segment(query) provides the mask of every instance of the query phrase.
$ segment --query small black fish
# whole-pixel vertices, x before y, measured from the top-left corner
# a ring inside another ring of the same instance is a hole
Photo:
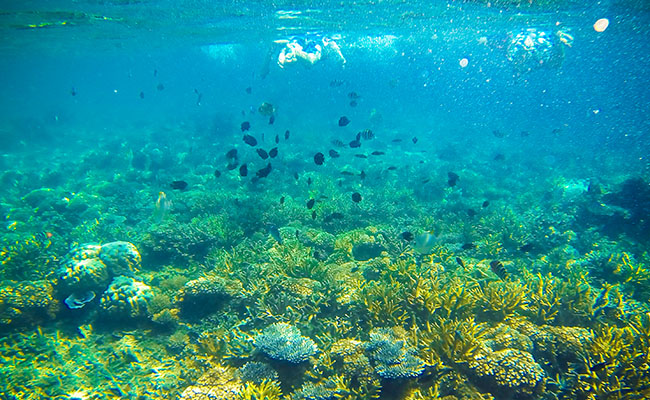
[[[215,178],[219,178],[221,175],[221,173],[218,169],[214,171],[214,174]]]
[[[335,212],[333,213],[328,215],[324,218],[323,222],[327,223],[331,222],[336,219],[341,219],[345,216],[341,213],[339,212]]]
[[[492,159],[495,161],[504,161],[505,159],[505,155],[504,155],[500,153],[499,153]]]
[[[349,145],[352,148],[359,148],[361,146],[361,142],[358,140],[354,140],[350,142]]]
[[[273,147],[268,153],[268,154],[271,158],[275,158],[278,154],[278,149],[277,147]]]
[[[413,233],[409,231],[405,231],[404,233],[403,231],[401,235],[402,239],[403,239],[407,241],[411,241],[414,239],[414,235]]]
[[[476,245],[474,243],[468,242],[470,243],[466,243],[461,246],[461,249],[466,250],[472,249],[476,248]]]
[[[184,190],[186,187],[187,189],[188,184],[187,182],[180,180],[176,180],[178,181],[172,181],[170,185],[171,188],[175,190]]]
[[[464,268],[466,268],[464,261],[459,257],[455,257],[457,258],[455,259],[458,265],[459,265]]]
[[[340,157],[340,154],[336,151],[332,149],[330,150],[329,151],[329,156],[332,158],[336,158]]]
[[[72,96],[76,96],[77,93],[74,87],[72,89],[71,87],[70,93]]]
[[[485,200],[482,204],[482,208],[487,208],[490,204],[490,202],[486,200],[486,202]]]
[[[360,141],[361,139],[361,132],[358,132],[356,135],[355,139],[356,141]]]
[[[358,192],[354,192],[351,197],[352,199],[355,203],[359,203],[362,199],[362,197]]]
[[[354,174],[352,172],[346,171],[341,171],[341,173],[340,171],[341,175],[349,176],[353,176]]]
[[[347,126],[350,122],[350,121],[346,116],[341,116],[338,122],[338,125],[341,127]]]
[[[520,132],[520,137],[526,137],[530,136],[530,135],[529,131],[524,130]]]
[[[284,136],[285,140],[288,140],[290,136],[290,131],[288,130],[286,130]]]
[[[366,178],[366,174],[364,170],[362,170],[359,175],[361,180],[364,180]]]
[[[351,100],[349,104],[351,108],[352,106],[353,108],[357,106],[358,104],[356,100],[352,100],[352,102]]]
[[[527,252],[531,251],[534,247],[534,244],[530,243],[528,243],[523,245],[518,249],[523,252]]]
[[[311,215],[313,220],[315,220],[317,216],[317,215],[316,211],[312,211],[312,214]]]
[[[280,136],[276,134],[275,139],[275,143],[278,144],[280,139],[279,137]]]
[[[243,141],[247,144],[253,147],[257,145],[257,140],[251,135],[246,134],[246,135],[243,136]]]
[[[160,82],[157,86],[157,90],[160,91],[164,90],[164,85],[161,83]]]
[[[246,121],[245,121],[241,123],[241,131],[248,131],[250,128],[251,127],[250,122]]]
[[[558,135],[563,131],[559,128],[554,128],[552,131],[552,132],[554,135]]]
[[[229,163],[226,167],[227,170],[231,171],[237,168],[238,164],[237,162],[232,162],[234,163]]]
[[[365,154],[355,154],[354,157],[359,158],[366,159],[369,157]]]
[[[452,172],[448,172],[448,186],[450,187],[454,187],[456,184],[459,178],[459,177],[456,173]]]
[[[285,196],[282,196],[279,201],[280,205],[284,204],[285,198]]]
[[[348,98],[353,99],[359,99],[360,97],[356,92],[352,91],[353,92],[348,93]]]
[[[418,138],[416,137],[414,137],[411,139],[414,144],[416,144],[418,142]]]
[[[342,80],[337,79],[330,81],[329,86],[332,87],[338,87],[342,86],[345,82]]]
[[[263,178],[268,176],[272,169],[272,167],[270,163],[268,163],[267,166],[261,169],[256,172],[256,176],[259,178]]]
[[[341,140],[337,139],[333,139],[331,142],[332,145],[339,147],[344,147],[345,145]]]
[[[296,171],[294,174],[294,179],[297,180],[299,179],[299,175]]]
[[[256,150],[257,154],[264,160],[266,160],[269,156],[269,155],[264,149],[260,148],[259,148],[257,149]]]
[[[392,171],[397,169],[397,167],[395,166],[390,166],[386,169]]]
[[[245,91],[247,94],[251,94],[252,92],[252,86],[251,88],[250,86],[246,88]]]
[[[274,225],[270,225],[268,229],[270,235],[281,245],[283,244],[283,242],[278,228]]]
[[[247,164],[242,164],[239,169],[240,176],[245,177],[249,174],[248,173]]]
[[[397,138],[392,140],[393,143],[397,143],[402,142],[402,139]]]
[[[605,361],[595,364],[589,368],[592,372],[597,372],[601,370],[606,367],[609,363],[608,361]]]
[[[308,209],[312,209],[315,203],[315,201],[313,198],[309,200],[306,204],[306,205]]]
[[[500,279],[505,280],[508,278],[508,273],[505,268],[501,261],[495,260],[491,262],[490,263],[490,267],[491,269]]]
[[[226,158],[229,159],[237,159],[237,149],[234,148],[230,150],[226,153]]]
[[[145,96],[144,92],[141,91],[140,94],[140,98],[143,99],[145,98]]]
[[[381,151],[375,151],[370,154],[377,156],[384,155],[385,153]]]
[[[268,124],[269,122],[269,125],[272,125],[275,121],[275,116],[273,115],[271,116],[270,116],[269,120]]]
[[[308,186],[309,186],[311,185],[313,181],[312,181],[311,177],[308,177],[307,182]]]
[[[364,140],[370,140],[374,138],[375,136],[375,135],[373,131],[369,129],[366,129],[360,132],[361,136]]]
[[[157,69],[154,69],[153,76],[156,77],[157,77]]]
[[[505,134],[502,132],[498,130],[493,130],[492,134],[496,137],[498,138],[502,138],[505,137]]]
[[[319,152],[314,155],[314,161],[316,165],[323,165],[325,159],[323,153]]]
[[[473,217],[478,213],[473,209],[469,208],[468,210],[467,208],[467,213],[469,217]]]

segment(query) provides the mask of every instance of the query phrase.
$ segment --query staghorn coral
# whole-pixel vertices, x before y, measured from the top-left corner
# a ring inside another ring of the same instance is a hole
[[[41,279],[46,278],[51,272],[52,266],[57,261],[52,244],[49,238],[43,239],[33,235],[12,242],[4,246],[0,250],[0,279],[14,280]]]
[[[265,328],[262,333],[255,336],[254,341],[255,347],[273,359],[295,363],[300,363],[309,359],[309,357],[317,353],[318,348],[314,342],[309,338],[301,336],[300,331],[294,326],[284,323],[275,323]]]
[[[405,378],[418,376],[423,372],[425,365],[424,361],[415,355],[416,350],[408,345],[402,334],[398,335],[395,329],[381,328],[376,328],[371,331],[369,340],[365,346],[366,350],[370,353],[371,357],[375,363],[375,370],[382,378],[392,379]]]

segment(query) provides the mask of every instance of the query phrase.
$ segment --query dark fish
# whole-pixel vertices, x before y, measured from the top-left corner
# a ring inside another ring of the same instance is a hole
[[[250,86],[246,88],[245,91],[247,94],[251,94],[252,92],[252,86],[251,88]]]
[[[392,140],[393,143],[397,143],[402,142],[402,139],[397,138]]]
[[[235,169],[236,167],[237,169],[238,163],[236,162],[232,162],[234,163],[229,163],[226,167],[226,169],[230,171]]]
[[[341,140],[337,139],[333,139],[331,142],[332,145],[339,147],[344,147],[345,145]]]
[[[520,132],[520,136],[522,137],[526,137],[530,136],[530,135],[529,131],[524,130]]]
[[[552,131],[553,134],[557,135],[561,133],[563,131],[559,128],[554,128]]]
[[[364,140],[370,140],[376,137],[373,131],[369,129],[366,129],[360,132],[361,136]]]
[[[356,135],[355,139],[356,141],[360,141],[361,139],[361,132],[358,132]]]
[[[335,212],[333,213],[328,215],[324,218],[323,222],[327,223],[331,222],[336,219],[341,219],[345,216],[341,213],[339,212]]]
[[[505,280],[508,278],[508,273],[505,268],[501,261],[497,261],[499,260],[495,260],[491,262],[490,263],[490,267],[491,269],[500,279]]]
[[[353,176],[354,174],[352,172],[346,171],[341,171],[341,175],[349,176]]]
[[[487,208],[490,204],[490,202],[486,200],[486,201],[483,202],[482,205],[483,208]]]
[[[156,77],[157,77],[157,69],[154,69],[153,76]]]
[[[336,151],[332,149],[330,150],[329,151],[329,156],[332,158],[336,158],[340,157],[340,154]]]
[[[496,137],[498,138],[502,138],[506,135],[504,133],[498,130],[493,130],[492,134]]]
[[[256,176],[259,178],[263,178],[268,176],[272,169],[272,167],[270,163],[268,163],[267,166],[261,169],[256,172]]]
[[[352,102],[351,100],[349,104],[350,106],[351,107],[356,107],[358,104],[356,100],[352,100]]]
[[[270,235],[281,245],[283,244],[283,242],[278,228],[274,225],[270,225],[268,229]]]
[[[402,239],[406,240],[407,241],[411,241],[414,239],[414,235],[412,232],[408,231],[403,231],[401,235]]]
[[[229,159],[237,159],[237,149],[234,148],[230,150],[226,153],[226,158]]]
[[[414,137],[411,139],[414,144],[416,144],[418,142],[418,138],[416,137]]]
[[[313,181],[312,181],[311,177],[308,177],[307,182],[308,186],[309,186],[311,185]]]
[[[363,154],[355,154],[354,157],[358,158],[367,159],[368,157],[367,155]]]
[[[314,200],[313,198],[309,200],[306,204],[306,205],[308,209],[312,209],[315,203],[315,198]]]
[[[349,124],[350,122],[350,121],[346,116],[341,116],[338,122],[338,125],[341,127],[343,127]]]
[[[279,148],[275,147],[271,149],[268,154],[271,158],[275,158],[278,154],[278,149]]]
[[[270,125],[274,124],[275,120],[275,116],[273,115],[271,115],[269,119],[269,123],[268,121],[269,125]]]
[[[316,165],[321,165],[323,164],[325,159],[323,153],[319,152],[314,155],[314,161]]]
[[[265,102],[264,102],[258,107],[258,111],[261,115],[270,117],[274,115],[276,110],[272,104]]]
[[[248,173],[247,164],[242,164],[239,169],[240,176],[245,177],[249,174]]]
[[[72,88],[71,89],[70,93],[72,96],[76,96],[77,93],[74,87]]]
[[[448,172],[448,182],[447,182],[449,187],[454,187],[456,184],[459,178],[459,177],[456,173],[452,172]]]
[[[476,245],[474,243],[468,242],[470,243],[466,243],[461,246],[461,249],[466,250],[472,249],[476,248]]]
[[[299,175],[296,171],[294,174],[294,179],[297,180],[299,179]]]
[[[160,82],[157,86],[157,90],[160,91],[164,90],[164,85],[161,83]]]
[[[145,98],[145,96],[144,92],[141,91],[140,94],[140,98],[143,99]]]
[[[276,134],[275,139],[275,143],[278,144],[279,142],[279,135]]]
[[[395,166],[390,166],[386,169],[391,171],[393,170],[395,170],[398,168]]]
[[[264,149],[260,148],[259,148],[257,149],[256,150],[257,154],[264,160],[266,160],[269,156],[269,155]]]
[[[285,196],[282,196],[279,201],[280,205],[284,204],[285,198]]]
[[[469,217],[473,217],[478,213],[473,209],[469,208],[468,210],[467,208],[467,213]]]
[[[329,86],[332,87],[338,87],[342,86],[345,82],[342,80],[335,79],[335,80],[330,81]]]
[[[288,130],[286,130],[284,136],[285,140],[288,140],[290,136],[290,131]]]
[[[528,243],[523,245],[518,249],[523,252],[527,252],[531,251],[534,247],[535,246],[531,243]]]
[[[361,180],[364,180],[366,178],[366,174],[364,170],[363,169],[359,175]]]
[[[425,179],[421,182],[424,184],[428,183],[428,181],[429,183],[431,179],[429,178]]]
[[[250,122],[246,121],[241,123],[241,131],[248,131],[250,128],[251,127]]]
[[[459,257],[455,257],[457,258],[455,259],[458,265],[459,265],[464,268],[466,268],[464,261]]]
[[[352,148],[357,148],[361,146],[361,142],[358,140],[354,140],[350,142],[349,145]]]
[[[492,159],[495,161],[504,161],[505,159],[505,155],[504,155],[500,153],[499,153]]]
[[[370,154],[377,156],[386,154],[384,152],[380,151],[375,151]]]
[[[254,147],[255,146],[257,145],[257,140],[252,136],[247,134],[243,136],[243,141],[247,144]]]
[[[353,99],[359,99],[360,97],[356,92],[352,91],[353,92],[348,93],[348,98]]]
[[[313,220],[315,220],[317,216],[317,215],[316,211],[312,211],[312,214],[311,215]]]
[[[361,195],[357,192],[354,192],[351,197],[352,199],[355,203],[359,203],[362,199]]]
[[[178,181],[172,181],[170,185],[171,188],[175,190],[184,190],[186,187],[187,189],[188,184],[187,182],[180,180],[176,180]]]
[[[595,364],[589,368],[592,372],[597,372],[601,370],[606,367],[609,363],[608,361],[605,361]]]
[[[218,178],[221,176],[221,173],[218,169],[214,171],[214,175],[217,179]]]

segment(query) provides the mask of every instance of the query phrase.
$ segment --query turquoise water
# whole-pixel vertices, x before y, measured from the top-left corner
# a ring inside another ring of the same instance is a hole
[[[650,140],[648,135],[650,7],[642,1],[624,0],[588,4],[551,0],[540,2],[290,2],[179,2],[107,1],[3,3],[0,9],[0,213],[0,333],[0,398],[102,399],[106,398],[345,399],[640,399],[649,397],[650,293]],[[346,61],[344,65],[330,52],[313,65],[277,63],[287,41],[334,39]]]

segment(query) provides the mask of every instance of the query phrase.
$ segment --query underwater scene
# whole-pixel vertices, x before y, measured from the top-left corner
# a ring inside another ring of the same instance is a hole
[[[117,0],[25,1],[0,5],[0,399],[101,400],[105,399],[266,400],[649,399],[650,383],[650,2],[633,0],[298,1]]]

